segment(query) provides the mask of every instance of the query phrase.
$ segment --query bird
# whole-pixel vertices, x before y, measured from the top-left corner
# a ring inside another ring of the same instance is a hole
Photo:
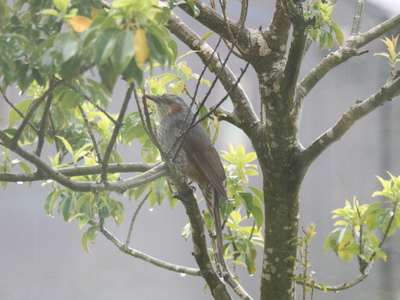
[[[219,155],[206,131],[201,124],[198,123],[190,128],[194,116],[189,107],[183,99],[173,94],[166,93],[161,95],[146,95],[146,99],[152,100],[156,104],[159,120],[159,124],[157,130],[157,139],[160,145],[162,152],[173,159],[173,163],[178,166],[184,176],[197,183],[202,192],[207,204],[207,208],[214,220],[217,253],[216,258],[216,262],[222,270],[218,270],[223,273],[228,271],[224,258],[221,220],[219,207],[221,202],[228,203],[228,196],[225,187],[226,175]],[[181,138],[181,143],[176,141]],[[180,151],[175,156],[176,150]]]

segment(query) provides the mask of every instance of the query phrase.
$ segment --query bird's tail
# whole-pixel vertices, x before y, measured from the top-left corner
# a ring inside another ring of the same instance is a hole
[[[199,186],[202,190],[204,198],[206,199],[207,205],[208,210],[213,218],[215,226],[215,233],[216,241],[214,249],[216,252],[215,259],[218,271],[223,276],[229,272],[229,270],[226,264],[224,257],[224,251],[222,233],[222,226],[220,214],[220,209],[219,205],[221,200],[225,200],[223,195],[219,195],[215,188],[212,187],[211,184],[206,184],[206,186]]]

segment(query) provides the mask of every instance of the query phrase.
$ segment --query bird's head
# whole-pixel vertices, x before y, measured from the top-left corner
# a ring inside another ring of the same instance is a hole
[[[157,106],[159,114],[161,119],[172,116],[180,114],[185,114],[188,112],[189,108],[187,104],[179,97],[173,94],[164,94],[162,95],[146,95],[146,98],[153,101]]]

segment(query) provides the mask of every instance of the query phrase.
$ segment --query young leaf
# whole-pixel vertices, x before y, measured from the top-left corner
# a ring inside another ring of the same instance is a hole
[[[70,144],[64,137],[60,136],[57,135],[56,137],[62,141],[65,147],[70,154],[73,155],[73,150]]]

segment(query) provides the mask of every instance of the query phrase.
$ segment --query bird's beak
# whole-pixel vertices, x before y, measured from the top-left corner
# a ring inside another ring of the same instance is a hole
[[[160,101],[161,96],[160,98],[160,96],[150,95],[146,94],[145,96],[147,100],[148,99],[156,103],[159,103]]]

